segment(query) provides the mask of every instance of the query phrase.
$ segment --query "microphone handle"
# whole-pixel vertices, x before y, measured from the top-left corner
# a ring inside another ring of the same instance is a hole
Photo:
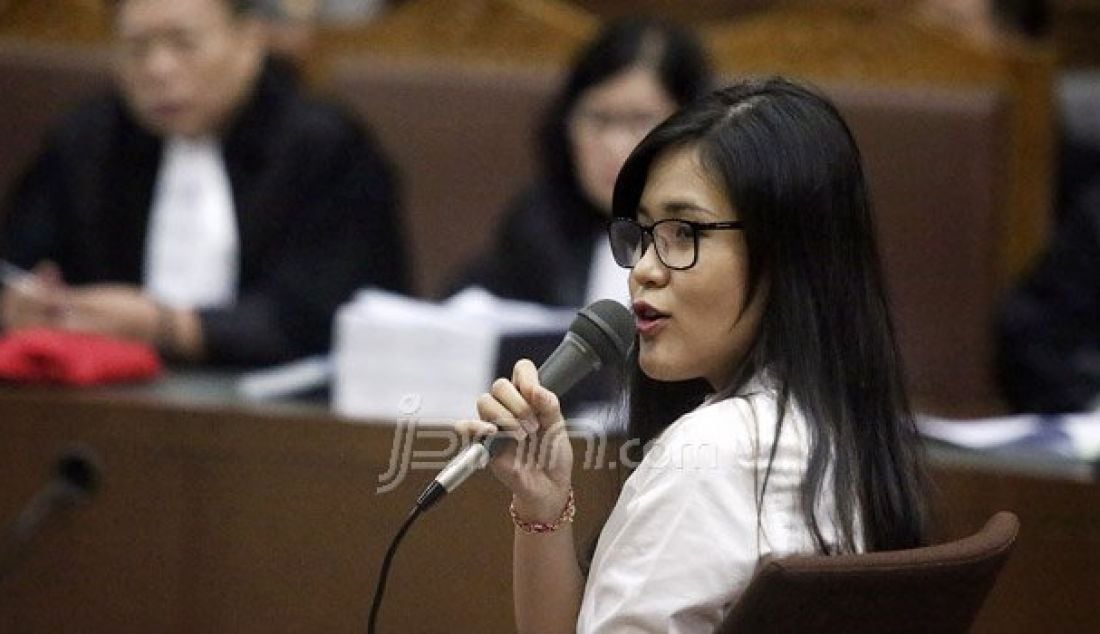
[[[491,457],[491,448],[487,445],[499,443],[496,436],[479,442],[472,443],[446,465],[442,471],[434,478],[433,485],[437,485],[444,490],[440,494],[454,490],[472,474],[486,465]],[[422,500],[428,495],[428,491],[421,495]]]

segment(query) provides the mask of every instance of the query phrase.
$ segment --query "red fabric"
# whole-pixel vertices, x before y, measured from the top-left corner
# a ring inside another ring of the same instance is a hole
[[[150,379],[158,376],[162,368],[159,357],[153,348],[145,344],[116,340],[104,336],[38,328],[11,332],[0,338],[0,379],[79,386]]]

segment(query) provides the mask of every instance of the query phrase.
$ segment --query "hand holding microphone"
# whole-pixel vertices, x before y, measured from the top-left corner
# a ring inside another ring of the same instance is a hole
[[[491,391],[478,399],[477,408],[481,421],[458,426],[479,436],[489,436],[503,429],[513,434],[516,442],[502,442],[489,461],[489,466],[495,476],[514,493],[516,509],[532,520],[553,520],[566,503],[571,481],[573,454],[559,400],[555,394],[540,384],[537,370],[531,361],[524,359],[516,364],[511,381],[500,379],[494,382]]]
[[[606,365],[621,365],[633,341],[634,321],[628,309],[613,300],[600,300],[579,311],[562,342],[538,369],[527,359],[516,364],[511,381],[500,379],[494,383],[490,393],[482,396],[477,404],[482,422],[472,421],[459,424],[457,429],[472,435],[493,434],[466,447],[440,472],[420,495],[412,511],[394,536],[383,560],[369,616],[368,631],[373,633],[384,593],[389,570],[399,544],[417,517],[480,468],[491,462],[494,472],[515,494],[515,512],[534,521],[548,519],[564,506],[571,480],[572,451],[557,398],[590,373]],[[518,444],[497,433],[502,425],[518,432],[507,434],[522,441]]]
[[[584,377],[606,365],[621,365],[633,341],[634,321],[628,309],[613,300],[600,300],[580,310],[563,341],[537,371],[529,361],[521,361],[515,368],[512,381],[498,380],[489,393],[478,400],[478,412],[483,422],[469,422],[458,425],[458,430],[472,435],[493,434],[505,426],[510,427],[508,436],[526,440],[521,445],[502,439],[501,435],[492,435],[466,448],[441,471],[416,502],[419,507],[425,510],[446,493],[455,489],[469,476],[488,462],[490,455],[501,455],[493,463],[496,474],[523,500],[549,488],[551,492],[564,485],[567,493],[572,456],[557,397],[565,393]]]

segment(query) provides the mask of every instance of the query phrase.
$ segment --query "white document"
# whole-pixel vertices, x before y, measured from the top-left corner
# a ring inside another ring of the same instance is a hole
[[[265,400],[282,398],[325,387],[331,382],[333,372],[331,358],[327,355],[316,355],[277,366],[252,371],[242,374],[236,381],[236,391],[245,398],[251,400]]]
[[[499,299],[480,289],[467,290],[444,303],[427,302],[373,289],[360,292],[353,301],[339,309],[335,326],[333,407],[338,414],[359,419],[408,420],[423,424],[451,425],[456,420],[476,418],[475,399],[489,388],[496,362],[499,339],[503,334],[566,331],[575,314],[572,310],[552,309],[534,304]]]
[[[917,423],[918,429],[923,435],[955,445],[977,449],[991,448],[1019,440],[1037,431],[1039,423],[1035,415],[1018,415],[1013,416],[973,419],[948,419],[926,416],[918,416]]]
[[[924,436],[966,448],[984,450],[994,450],[1015,444],[1032,441],[1031,446],[1037,448],[1042,446],[1044,438],[1051,439],[1053,432],[1065,437],[1067,452],[1077,459],[1089,461],[1100,459],[1100,412],[1092,412],[1050,415],[1026,414],[975,419],[946,419],[928,416],[917,416],[917,428]]]

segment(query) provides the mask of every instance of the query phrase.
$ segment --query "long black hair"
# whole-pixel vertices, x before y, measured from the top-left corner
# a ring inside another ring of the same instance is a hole
[[[834,106],[816,92],[781,78],[743,81],[715,92],[675,114],[649,134],[628,158],[616,183],[613,205],[615,216],[634,217],[653,161],[677,148],[696,147],[706,170],[720,181],[744,224],[749,253],[748,294],[760,292],[766,279],[767,297],[758,337],[728,385],[718,387],[718,398],[730,397],[754,375],[766,376],[777,390],[780,415],[775,434],[778,441],[785,413],[796,405],[806,417],[810,431],[810,457],[800,493],[803,512],[819,551],[829,552],[814,510],[817,499],[834,491],[841,551],[853,552],[861,542],[868,550],[908,548],[923,543],[925,531],[924,476],[918,441],[905,390],[875,244],[873,223],[859,153],[850,131]],[[648,443],[680,415],[699,405],[709,388],[704,382],[663,383],[647,378],[632,359],[627,436]]]
[[[694,34],[685,27],[647,17],[626,17],[608,22],[594,39],[579,51],[563,84],[544,115],[538,135],[541,168],[549,189],[562,197],[565,209],[577,212],[569,220],[586,228],[593,223],[603,224],[605,217],[582,190],[577,178],[573,153],[568,132],[568,122],[577,103],[586,91],[629,69],[639,66],[653,69],[661,86],[679,108],[710,90],[710,69],[705,52]]]

